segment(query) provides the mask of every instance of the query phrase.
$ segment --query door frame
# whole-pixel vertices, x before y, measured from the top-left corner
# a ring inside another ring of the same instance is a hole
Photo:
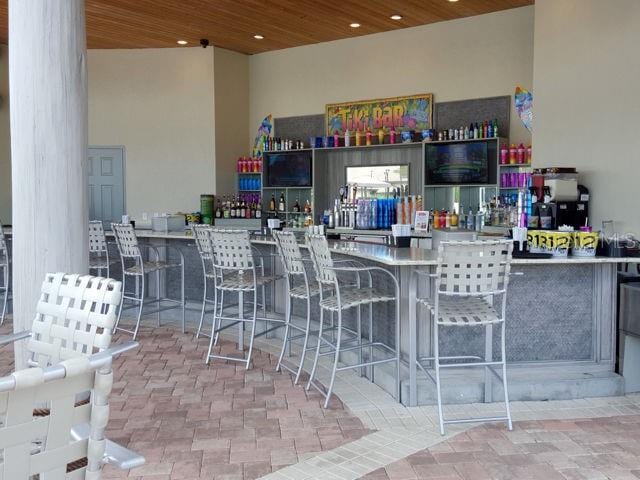
[[[126,214],[127,210],[127,191],[126,184],[127,180],[126,169],[126,150],[124,145],[88,145],[87,152],[87,156],[90,149],[117,149],[121,150],[122,154],[122,159],[123,163],[122,167],[123,185],[123,209]]]

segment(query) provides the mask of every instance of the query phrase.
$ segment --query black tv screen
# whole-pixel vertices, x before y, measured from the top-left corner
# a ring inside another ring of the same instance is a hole
[[[495,156],[494,145],[486,142],[470,142],[454,144],[425,144],[425,185],[480,185],[493,183],[490,159]]]
[[[267,154],[266,171],[266,186],[271,187],[308,187],[312,186],[312,151],[289,151],[285,152],[271,153]]]

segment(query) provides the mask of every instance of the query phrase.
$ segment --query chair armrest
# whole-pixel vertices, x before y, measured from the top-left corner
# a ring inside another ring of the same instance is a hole
[[[399,298],[399,284],[396,278],[392,273],[385,269],[381,267],[373,266],[367,267],[327,267],[327,269],[337,272],[343,271],[344,272],[355,272],[359,273],[362,272],[366,272],[370,274],[372,272],[378,272],[383,273],[390,277],[393,281],[397,298]]]
[[[3,345],[16,342],[17,341],[31,337],[31,331],[24,331],[22,332],[0,336],[0,345]]]
[[[524,276],[524,272],[511,272],[510,271],[509,276]]]
[[[127,470],[141,466],[145,463],[145,458],[133,451],[124,447],[121,445],[108,439],[106,439],[104,462],[117,467],[123,470]],[[89,424],[82,424],[74,427],[71,431],[72,437],[76,440],[80,440],[89,438],[90,430]]]
[[[111,355],[113,357],[114,357],[138,347],[139,343],[135,341],[127,341],[120,344],[115,344],[108,348],[98,353],[105,354]]]

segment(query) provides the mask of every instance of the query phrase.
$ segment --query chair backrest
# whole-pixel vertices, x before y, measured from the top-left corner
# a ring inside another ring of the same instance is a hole
[[[107,252],[107,243],[105,235],[102,221],[89,221],[89,253],[100,253]]]
[[[133,227],[131,224],[113,223],[111,225],[119,252],[122,257],[137,258],[141,258],[141,254],[138,245],[138,241]]]
[[[490,241],[459,241],[441,242],[438,249],[438,257],[436,289],[439,294],[452,294],[474,296],[481,296],[506,292],[509,277],[513,246],[513,242],[509,240],[492,240]]]
[[[302,254],[295,235],[292,231],[280,231],[274,230],[273,235],[276,241],[276,246],[285,270],[286,274],[299,275],[304,274],[305,271]]]
[[[241,271],[253,269],[255,265],[251,245],[249,234],[248,230],[230,230],[212,229],[210,233],[211,240],[215,257],[215,264],[217,268],[228,271]]]
[[[93,363],[89,358],[80,357],[64,361],[58,365],[46,369],[32,368],[16,371],[12,375],[0,379],[0,452],[0,480],[40,478],[54,480],[83,478],[95,480],[99,479],[105,451],[104,432],[109,416],[108,396],[113,382],[110,356]],[[72,428],[89,423],[89,439],[77,439],[72,433]],[[87,403],[77,403],[77,397],[91,390],[91,401]],[[49,405],[46,414],[38,413],[43,404]]]
[[[213,247],[210,235],[210,232],[214,229],[209,225],[193,225],[192,230],[198,252],[202,259],[210,260],[213,255]]]
[[[117,310],[122,298],[121,281],[86,275],[56,273],[47,274],[41,288],[41,295],[37,305],[37,313],[32,325],[32,334],[27,343],[27,349],[29,353],[29,365],[43,367],[80,356],[87,356],[109,347],[111,343],[112,333],[117,317]]]
[[[325,235],[313,234],[307,236],[307,243],[313,263],[317,281],[323,284],[335,284],[336,280],[335,272],[331,270],[334,266],[329,246]]]

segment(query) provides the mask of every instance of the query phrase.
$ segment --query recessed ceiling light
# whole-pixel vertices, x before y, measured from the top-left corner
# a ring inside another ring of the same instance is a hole
[[[179,40],[178,39],[177,44],[182,45],[186,45],[189,43],[185,40]]]
[[[458,2],[458,0],[447,0],[452,3]]]
[[[264,36],[260,34],[256,34],[255,36],[254,34],[254,38],[258,40],[260,40],[264,39]]]
[[[390,16],[390,18],[393,20],[401,20],[403,17],[402,16],[398,14],[395,14]]]
[[[352,28],[359,28],[360,26],[360,24],[355,22],[348,25]]]

